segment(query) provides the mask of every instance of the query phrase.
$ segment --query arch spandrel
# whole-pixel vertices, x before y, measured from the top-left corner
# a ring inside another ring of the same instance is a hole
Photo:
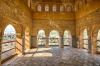
[[[100,26],[97,26],[93,29],[92,36],[98,36],[98,32],[100,28]]]

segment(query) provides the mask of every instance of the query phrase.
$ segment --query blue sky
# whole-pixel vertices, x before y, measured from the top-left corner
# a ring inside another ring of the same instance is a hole
[[[8,25],[5,29],[4,34],[13,33],[15,34],[16,32],[13,26],[12,25]]]

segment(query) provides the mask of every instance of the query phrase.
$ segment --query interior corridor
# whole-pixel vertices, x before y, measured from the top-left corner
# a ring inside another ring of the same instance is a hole
[[[22,56],[22,55],[15,57],[13,62],[7,62],[1,66],[100,66],[100,55],[96,55],[96,54],[94,55],[87,52],[87,50],[83,49],[72,48],[67,46],[63,48],[59,48],[58,46],[54,46],[56,47],[44,48],[39,47],[41,48],[30,49],[32,50],[27,50],[25,55]]]

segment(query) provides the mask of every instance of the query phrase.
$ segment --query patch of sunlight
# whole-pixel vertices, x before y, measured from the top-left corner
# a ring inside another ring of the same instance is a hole
[[[33,57],[52,57],[53,56],[52,53],[36,53],[36,55],[35,53]]]
[[[33,54],[27,54],[25,55],[23,56],[25,57],[32,57]]]
[[[43,51],[50,50],[52,48],[38,48],[38,51]]]
[[[28,52],[35,52],[39,49],[35,48],[33,49],[32,49]]]

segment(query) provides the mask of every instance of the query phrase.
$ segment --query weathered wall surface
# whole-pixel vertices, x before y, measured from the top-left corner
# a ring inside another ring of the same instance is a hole
[[[17,22],[18,23],[22,24],[26,26],[27,24],[27,26],[31,24],[32,22],[32,17],[30,8],[27,6],[23,0],[9,0],[11,1],[5,0],[0,0],[0,15],[4,17]]]
[[[23,31],[25,31],[26,27],[27,28],[31,29],[32,27],[32,16],[30,8],[25,4],[24,0],[0,0],[0,59],[1,57],[1,53],[2,43],[2,39],[4,32],[4,31],[8,24],[9,26],[9,24],[13,25],[14,29],[15,28],[17,37],[16,40],[17,41],[18,40],[17,44],[16,42],[17,46],[17,47],[19,51],[19,52],[17,53],[22,52],[22,36],[24,36]],[[0,60],[1,62],[1,58]]]
[[[88,34],[91,38],[92,37],[93,46],[92,51],[93,49],[93,53],[95,53],[96,49],[95,50],[96,46],[96,40],[98,40],[94,37],[97,37],[98,30],[100,29],[100,0],[94,0],[84,5],[84,6],[74,13],[74,11],[70,12],[62,12],[56,11],[58,12],[52,12],[52,9],[50,9],[50,12],[46,12],[43,10],[42,12],[38,12],[35,10],[31,10],[31,8],[34,9],[36,9],[36,4],[31,5],[30,8],[29,8],[24,0],[0,0],[0,49],[1,47],[3,34],[4,30],[8,24],[9,24],[13,25],[15,29],[17,34],[17,38],[18,44],[20,44],[19,50],[22,51],[22,46],[21,48],[22,42],[22,38],[25,34],[26,35],[25,39],[25,48],[30,48],[28,47],[30,43],[29,44],[30,40],[30,33],[34,40],[35,38],[36,40],[37,35],[39,30],[45,30],[46,37],[47,36],[48,36],[50,32],[50,31],[55,30],[57,30],[61,36],[63,34],[65,30],[69,30],[70,31],[72,36],[76,36],[80,39],[78,39],[80,43],[83,43],[83,38],[81,37],[83,33],[83,30],[86,29],[88,30]],[[34,42],[37,42],[35,39]],[[59,6],[62,4],[58,5],[60,4],[57,5]],[[73,3],[72,3],[73,5],[75,4]],[[52,6],[49,7],[52,8]],[[1,53],[1,48],[0,51]],[[26,30],[26,34],[25,33]],[[74,9],[74,6],[73,7]]]
[[[79,11],[76,12],[76,28],[77,32],[76,30],[78,36],[79,35],[81,34],[81,30],[84,31],[82,29],[86,28],[87,29],[91,31],[92,31],[94,25],[99,24],[100,22],[100,1],[98,0],[94,0],[96,1],[93,1],[89,3],[87,3],[84,7],[83,5],[83,9],[82,7]]]
[[[33,19],[40,19],[41,21],[41,19],[54,20],[75,20],[75,13],[73,12],[33,12]]]
[[[71,34],[72,38],[74,36],[76,36],[76,28],[75,13],[73,12],[68,12],[70,13],[66,12],[33,12],[33,33],[32,31],[33,35],[34,36],[32,36],[35,41],[31,42],[33,43],[32,46],[34,47],[38,47],[37,38],[37,37],[39,30],[44,30],[45,32],[46,37],[49,37],[50,32],[53,30],[54,30],[58,31],[60,38],[64,35],[64,31],[67,30],[69,30]],[[63,47],[63,43],[62,45],[63,41],[62,43],[63,39],[60,44],[60,47]],[[74,43],[76,42],[71,42]],[[48,38],[47,40],[49,40]],[[48,44],[47,42],[46,44]]]
[[[71,32],[72,36],[75,36],[76,34],[76,28],[75,30],[76,26],[75,18],[74,5],[74,1],[70,0],[71,1],[67,1],[68,4],[66,4],[66,8],[62,2],[58,3],[59,2],[52,2],[47,0],[46,2],[41,2],[37,3],[39,2],[36,3],[34,0],[31,5],[33,6],[31,6],[33,13],[32,11],[33,17],[33,35],[36,36],[37,36],[39,30],[43,30],[41,29],[45,30],[45,32],[47,35],[51,32],[49,31],[56,30],[57,30],[61,36],[61,34],[63,34],[65,30],[69,30]],[[38,4],[41,4],[41,11],[37,11],[37,8]],[[62,12],[60,12],[60,6],[63,5],[64,7],[64,11]],[[45,9],[45,5],[48,5],[49,7],[49,11],[46,12]],[[56,5],[56,12],[53,12],[52,8],[53,10],[53,5]],[[71,7],[71,11],[67,11],[67,6],[69,5]]]
[[[98,31],[100,28],[100,0],[94,0],[94,1],[87,3],[84,7],[83,5],[83,9],[82,7],[79,11],[76,12],[76,35],[79,39],[81,49],[82,47],[83,49],[83,30],[86,29],[88,30],[88,36],[92,38],[88,40],[91,40],[90,48],[88,49],[90,49],[92,53],[96,53],[97,49],[96,50],[97,46],[97,39]]]
[[[85,29],[91,30],[90,31],[92,36],[92,31],[93,31],[96,25],[100,24],[100,9],[99,9],[95,10],[96,11],[89,13],[91,14],[86,15],[78,20],[76,21],[77,35],[80,35],[82,33],[79,31],[83,30],[82,31]],[[99,26],[98,25],[98,27],[99,27]]]
[[[76,26],[75,25],[75,21],[73,19],[72,21],[68,20],[34,20],[34,22],[33,27],[34,25],[33,29],[34,27],[33,31],[35,32],[33,32],[35,36],[37,35],[39,30],[45,30],[45,31],[47,35],[51,32],[49,31],[56,30],[60,33],[58,34],[63,34],[65,30],[69,30],[70,31],[72,36],[75,36],[75,33],[76,29],[75,31]]]

